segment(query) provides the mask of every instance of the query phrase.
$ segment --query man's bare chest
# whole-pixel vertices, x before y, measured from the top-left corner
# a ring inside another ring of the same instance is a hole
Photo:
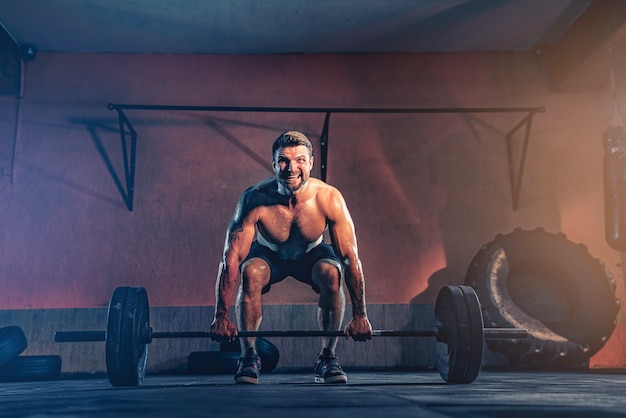
[[[257,223],[258,228],[265,238],[271,242],[279,244],[291,241],[299,242],[304,244],[316,241],[323,233],[327,224],[326,218],[323,212],[317,206],[310,204],[292,207],[280,206],[281,205],[263,207],[259,211],[259,219]]]

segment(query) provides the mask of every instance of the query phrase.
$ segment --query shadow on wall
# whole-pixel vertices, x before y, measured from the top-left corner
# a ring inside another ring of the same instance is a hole
[[[409,316],[405,324],[402,329],[406,330],[427,329],[434,329],[435,317],[433,300],[436,300],[437,295],[443,286],[450,284],[449,269],[445,267],[431,274],[428,280],[428,286],[424,291],[413,298],[409,305]],[[434,368],[436,364],[434,345],[436,340],[432,337],[432,344],[416,344],[413,338],[401,338],[398,342],[400,346],[400,360],[399,364],[425,364],[427,367]]]
[[[90,137],[99,155],[102,159],[126,207],[132,210],[133,204],[133,195],[131,191],[134,185],[134,174],[131,170],[132,161],[134,150],[131,134],[128,130],[120,131],[120,126],[117,120],[108,118],[104,119],[89,119],[78,118],[69,120],[71,124],[84,126]],[[274,172],[270,162],[271,158],[269,145],[275,136],[292,127],[287,128],[270,125],[216,117],[201,117],[201,123],[215,133],[217,137],[226,141],[270,174]],[[267,137],[267,154],[262,156],[255,150],[251,148],[240,140],[225,127],[229,125],[238,127],[258,129],[271,132]],[[151,119],[134,119],[136,125],[149,126],[161,125],[167,127],[179,127],[198,126],[198,122],[194,120],[171,119],[167,121]],[[108,151],[102,139],[102,132],[119,135],[121,146],[118,156],[114,156]],[[123,159],[123,174],[116,169],[115,158]],[[317,135],[305,132],[313,140]],[[137,143],[139,139],[140,131],[137,136]]]
[[[82,194],[90,196],[118,208],[125,208],[124,204],[105,195],[92,190],[85,186],[67,179],[50,171],[16,157],[15,161],[24,169],[27,170],[36,175],[53,181],[78,192]]]
[[[131,198],[128,192],[128,178],[129,174],[125,166],[125,174],[126,188],[124,187],[107,151],[99,135],[98,131],[113,132],[119,132],[119,129],[113,127],[115,122],[112,120],[103,121],[83,120],[78,120],[71,120],[71,123],[84,125],[91,138],[98,153],[102,159],[121,197],[127,208],[131,208],[132,206]],[[125,156],[127,152],[127,146],[122,142],[123,151]]]
[[[443,131],[432,152],[442,156],[429,169],[428,173],[434,173],[432,188],[439,198],[438,210],[431,212],[437,219],[446,265],[429,276],[426,288],[410,300],[410,316],[405,327],[409,329],[431,328],[434,324],[434,302],[440,289],[444,286],[462,284],[471,259],[484,243],[497,234],[503,232],[500,228],[512,230],[511,222],[514,212],[511,206],[511,189],[508,176],[507,157],[504,146],[505,134],[488,121],[465,114],[463,118],[470,132],[468,140],[456,137],[459,131]],[[560,216],[556,207],[550,206],[548,212],[543,209],[538,223],[550,225],[559,222]],[[403,360],[409,360],[415,349],[409,341],[401,341]],[[536,217],[538,213],[528,212],[531,217]],[[549,183],[541,187],[552,187]],[[486,237],[490,232],[493,236]],[[457,193],[451,194],[451,189]]]
[[[462,284],[470,262],[482,245],[501,233],[507,233],[531,220],[531,226],[560,225],[561,215],[558,207],[553,200],[541,199],[544,194],[554,195],[555,182],[545,180],[555,178],[547,174],[555,168],[533,163],[532,147],[528,153],[528,162],[521,161],[523,133],[515,131],[507,132],[499,129],[519,120],[516,114],[501,120],[497,118],[487,119],[464,113],[460,118],[466,129],[442,130],[431,152],[442,157],[428,161],[432,184],[431,189],[437,197],[437,207],[431,210],[431,216],[435,217],[445,259],[446,266],[430,276],[425,290],[412,299],[410,303],[433,303],[439,290],[446,285]],[[526,164],[525,188],[521,194],[523,206],[517,212],[512,206],[512,196],[514,192],[509,175],[509,162],[514,166],[516,187],[522,187],[520,164]],[[508,160],[505,145],[508,136],[512,132],[512,161]],[[436,201],[429,195],[429,202]],[[539,200],[545,201],[538,205]]]

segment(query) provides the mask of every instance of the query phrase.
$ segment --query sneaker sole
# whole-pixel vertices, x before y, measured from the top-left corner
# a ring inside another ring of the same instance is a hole
[[[347,383],[347,376],[343,376],[339,375],[340,376],[334,376],[326,378],[323,378],[315,376],[314,378],[314,382],[320,384],[343,384]]]
[[[258,384],[258,379],[256,378],[244,376],[239,377],[235,378],[235,382],[238,384]]]

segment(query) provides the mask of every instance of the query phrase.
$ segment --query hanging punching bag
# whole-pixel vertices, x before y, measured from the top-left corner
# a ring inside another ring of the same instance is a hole
[[[603,170],[604,186],[605,237],[608,243],[613,249],[626,253],[626,129],[623,127],[614,127],[609,126],[603,134],[604,152]]]

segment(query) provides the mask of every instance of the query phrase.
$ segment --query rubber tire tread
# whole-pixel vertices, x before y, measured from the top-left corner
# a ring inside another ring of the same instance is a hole
[[[60,378],[62,366],[62,361],[60,356],[56,355],[35,355],[31,356],[20,356],[11,361],[0,368],[0,382],[15,382],[38,381],[43,381],[56,380]]]
[[[485,327],[519,327],[528,329],[529,337],[525,340],[500,340],[487,342],[488,349],[502,355],[508,360],[510,367],[529,370],[550,369],[578,369],[587,367],[589,358],[602,348],[612,333],[616,325],[620,302],[615,296],[615,281],[602,261],[591,256],[585,245],[573,243],[562,233],[548,233],[540,227],[530,231],[517,228],[509,234],[498,234],[495,239],[482,247],[471,261],[464,282],[475,289],[480,301]],[[532,273],[538,276],[549,274],[542,266],[548,264],[553,265],[565,272],[577,291],[578,303],[567,319],[548,324],[527,314],[511,300],[508,293],[507,282],[511,271],[522,265],[526,268],[538,268]]]

